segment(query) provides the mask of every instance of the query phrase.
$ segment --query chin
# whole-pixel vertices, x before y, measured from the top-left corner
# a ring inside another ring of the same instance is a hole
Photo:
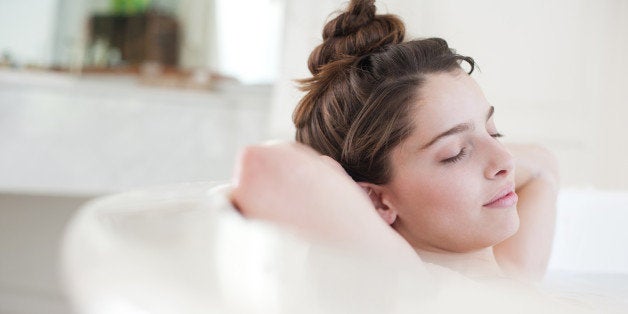
[[[513,212],[512,216],[508,217],[509,219],[503,223],[504,228],[500,230],[500,232],[495,235],[495,241],[497,241],[490,246],[492,246],[502,242],[507,239],[516,234],[519,228],[520,224],[518,213],[515,208]]]
[[[487,227],[485,228],[483,233],[479,234],[475,237],[476,241],[461,241],[454,247],[452,251],[463,253],[484,249],[498,244],[516,234],[519,228],[519,218],[516,209],[511,217],[510,214],[507,219],[499,223],[499,228]]]

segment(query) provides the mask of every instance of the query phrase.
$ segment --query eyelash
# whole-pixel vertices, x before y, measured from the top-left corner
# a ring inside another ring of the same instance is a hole
[[[467,153],[466,151],[466,147],[463,147],[460,152],[456,156],[448,158],[444,160],[441,161],[444,163],[448,163],[446,164],[453,163],[460,161],[463,157],[465,157]],[[500,138],[504,136],[503,134],[499,133],[493,133],[495,134],[490,134],[491,137],[496,138]]]
[[[441,161],[444,163],[454,163],[458,161],[463,158],[466,154],[466,147],[463,147],[460,152],[456,156],[448,158],[444,160]]]

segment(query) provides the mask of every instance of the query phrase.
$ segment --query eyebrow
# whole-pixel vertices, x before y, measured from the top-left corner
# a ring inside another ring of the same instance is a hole
[[[469,122],[463,123],[457,125],[446,131],[441,133],[435,137],[420,149],[423,150],[434,144],[436,142],[444,137],[449,136],[460,133],[465,132],[473,128],[473,125]],[[490,106],[486,119],[487,122],[492,116],[494,112],[494,106]]]

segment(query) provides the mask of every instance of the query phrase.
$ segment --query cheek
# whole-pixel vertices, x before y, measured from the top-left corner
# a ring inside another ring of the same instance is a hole
[[[456,167],[451,168],[440,168],[433,172],[428,183],[434,196],[446,203],[466,203],[477,194],[480,182],[477,180],[475,172],[469,167]]]
[[[430,220],[438,217],[442,218],[471,215],[476,208],[478,203],[477,196],[478,194],[479,182],[473,182],[472,176],[465,171],[451,171],[444,173],[438,171],[432,174],[422,176],[423,179],[405,180],[398,188],[401,202],[400,209],[405,208],[415,210],[414,215],[424,216],[429,215]]]
[[[496,215],[495,211],[487,211],[482,207],[486,197],[486,184],[480,168],[472,165],[465,167],[452,167],[434,168],[421,173],[408,171],[401,177],[394,181],[395,205],[398,211],[400,222],[397,230],[413,245],[419,247],[435,247],[457,252],[462,252],[486,247],[496,244],[512,234],[516,228],[517,219],[515,211]]]

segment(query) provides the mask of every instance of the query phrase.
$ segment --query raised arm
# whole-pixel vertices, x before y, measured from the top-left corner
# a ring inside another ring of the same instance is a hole
[[[232,195],[232,201],[245,217],[267,220],[296,231],[310,238],[316,238],[374,253],[378,256],[387,256],[412,263],[422,263],[409,244],[379,217],[365,193],[344,171],[341,166],[328,157],[322,157],[306,146],[295,143],[283,143],[281,144],[253,146],[246,148],[241,155],[236,167],[235,186]]]
[[[554,234],[556,215],[556,202],[559,186],[558,164],[555,158],[548,150],[536,145],[511,144],[507,145],[515,159],[515,178],[516,192],[520,198],[517,207],[520,219],[520,226],[518,232],[508,239],[497,245],[493,249],[496,258],[501,267],[511,275],[535,281],[542,279],[546,270],[550,255]]]

